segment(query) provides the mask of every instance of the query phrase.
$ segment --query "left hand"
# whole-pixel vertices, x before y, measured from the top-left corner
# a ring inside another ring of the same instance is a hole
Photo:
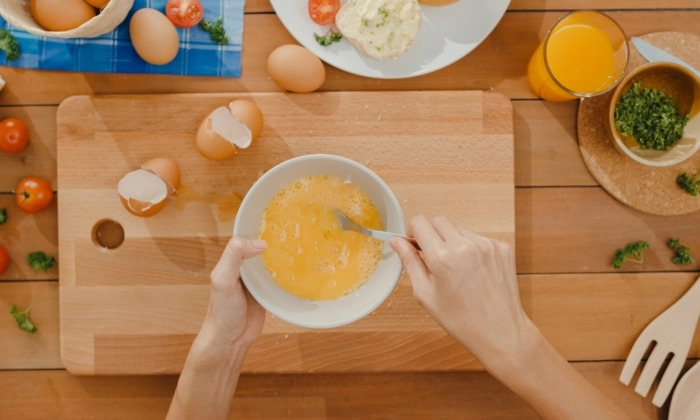
[[[184,365],[167,417],[169,419],[190,419],[194,418],[217,419],[227,419],[230,412],[231,399],[236,387],[246,352],[250,346],[260,335],[265,319],[265,311],[246,289],[240,277],[240,269],[245,259],[253,257],[263,252],[267,244],[261,240],[250,240],[234,237],[228,243],[219,261],[211,274],[211,288],[209,306],[202,326],[193,343]]]
[[[267,246],[265,241],[233,237],[228,243],[219,261],[211,274],[211,292],[209,306],[202,329],[206,329],[210,331],[218,342],[228,346],[239,345],[246,349],[255,341],[260,334],[264,323],[265,311],[246,289],[240,277],[240,269],[245,259],[251,258],[263,252]]]

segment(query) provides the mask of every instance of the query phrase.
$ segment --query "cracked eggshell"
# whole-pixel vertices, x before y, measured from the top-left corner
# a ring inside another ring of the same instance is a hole
[[[180,188],[180,172],[179,165],[172,159],[164,157],[157,157],[148,160],[141,165],[141,168],[149,171],[157,175],[169,184],[169,191],[171,195]]]
[[[159,157],[151,159],[143,163],[141,168],[128,173],[119,181],[118,192],[122,205],[132,214],[142,217],[150,217],[160,212],[166,204],[166,199],[174,194],[180,185],[180,171],[176,162],[168,158]]]
[[[229,103],[228,107],[232,115],[237,118],[247,126],[251,132],[252,136],[252,141],[255,141],[261,133],[263,128],[263,115],[261,110],[253,101],[243,99],[239,100],[236,100]]]
[[[227,107],[223,106],[215,109],[201,122],[196,135],[196,147],[201,154],[209,159],[218,160],[225,159],[236,154],[238,148],[247,148],[261,133],[263,126],[263,116],[261,110],[254,102],[247,100],[237,100],[230,103]]]

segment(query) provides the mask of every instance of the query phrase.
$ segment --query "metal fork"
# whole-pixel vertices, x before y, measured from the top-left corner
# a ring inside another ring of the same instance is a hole
[[[383,231],[376,230],[367,228],[351,220],[342,212],[340,210],[334,209],[334,211],[340,220],[342,229],[354,231],[383,241],[388,241],[393,237],[400,237],[406,240],[417,249],[420,250],[420,247],[414,238],[402,234]]]
[[[643,397],[647,396],[652,384],[668,355],[671,354],[671,359],[662,377],[651,403],[660,408],[666,400],[683,367],[688,354],[700,314],[700,278],[698,278],[690,289],[671,306],[659,315],[644,329],[635,342],[624,365],[619,379],[624,385],[629,385],[640,361],[650,344],[655,343],[636,385],[635,392]]]

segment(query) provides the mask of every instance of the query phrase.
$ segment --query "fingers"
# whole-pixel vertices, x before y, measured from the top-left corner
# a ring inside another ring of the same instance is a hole
[[[417,282],[427,282],[429,278],[429,271],[418,252],[412,245],[402,238],[396,237],[389,241],[390,246],[396,251],[411,280],[414,285],[414,289]]]
[[[410,225],[416,238],[422,237],[433,242],[429,245],[433,247],[444,242],[454,242],[462,240],[466,238],[473,240],[481,237],[477,234],[465,228],[458,226],[445,216],[440,216],[433,218],[432,224],[424,215],[418,215],[412,219]]]
[[[438,234],[447,242],[453,242],[465,239],[459,227],[446,217],[444,216],[437,216],[433,221],[433,225]]]
[[[230,278],[237,279],[244,260],[258,255],[264,251],[267,245],[265,241],[261,240],[250,240],[237,237],[233,237],[228,243],[221,257],[212,273],[212,282],[220,278],[221,281],[228,282]]]
[[[492,240],[479,234],[467,228],[461,226],[457,228],[459,229],[461,235],[471,241],[476,243],[480,243],[484,241],[488,241]]]
[[[433,249],[443,243],[443,239],[428,219],[422,215],[418,215],[410,220],[410,229],[413,235],[421,246],[422,250]]]

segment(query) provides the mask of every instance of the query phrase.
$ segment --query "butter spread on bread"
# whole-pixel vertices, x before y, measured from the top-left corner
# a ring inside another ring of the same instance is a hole
[[[348,0],[336,14],[336,24],[342,35],[361,51],[371,57],[382,60],[390,60],[399,57],[411,46],[421,25],[422,13],[418,0]]]

